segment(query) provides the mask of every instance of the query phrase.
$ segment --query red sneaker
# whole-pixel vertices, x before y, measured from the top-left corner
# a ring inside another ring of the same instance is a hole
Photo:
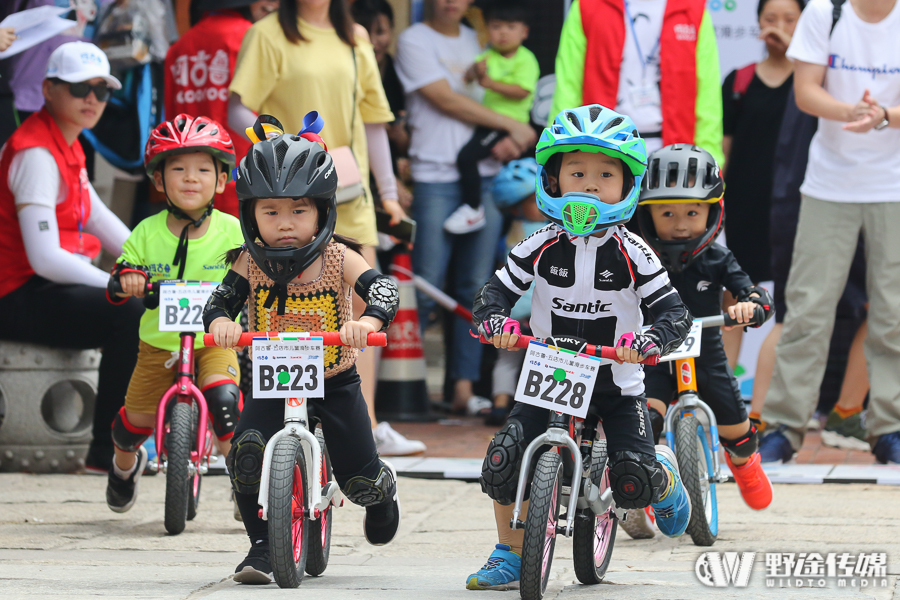
[[[726,451],[725,455],[727,463],[741,492],[742,497],[747,505],[754,510],[762,510],[769,506],[773,497],[773,488],[766,474],[762,469],[760,456],[758,452],[754,453],[748,462],[736,467],[732,462],[730,454]]]

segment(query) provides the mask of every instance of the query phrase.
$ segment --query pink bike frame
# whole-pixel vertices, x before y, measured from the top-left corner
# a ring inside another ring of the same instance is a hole
[[[181,347],[179,355],[175,380],[171,387],[166,391],[159,402],[156,414],[155,442],[158,459],[158,469],[162,468],[162,461],[161,457],[167,454],[164,444],[165,436],[165,420],[168,407],[171,402],[177,402],[189,404],[196,402],[199,409],[197,428],[196,450],[191,451],[191,461],[198,469],[205,458],[208,460],[212,444],[207,442],[208,428],[208,408],[204,397],[200,389],[195,385],[194,366],[194,346],[195,334],[191,332],[182,332],[181,337]]]

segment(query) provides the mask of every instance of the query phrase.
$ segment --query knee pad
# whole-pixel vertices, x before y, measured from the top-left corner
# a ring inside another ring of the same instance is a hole
[[[231,438],[235,429],[240,415],[241,393],[238,385],[229,380],[222,380],[206,386],[201,390],[206,400],[210,417],[212,421],[214,433],[219,440],[226,440]]]
[[[266,441],[258,430],[247,430],[240,434],[233,442],[230,450],[226,458],[226,464],[235,492],[249,494],[258,494],[260,484]]]
[[[734,457],[743,458],[748,458],[754,454],[758,448],[758,431],[754,423],[751,422],[749,431],[739,438],[734,440],[729,440],[719,437],[721,443],[729,454]]]
[[[391,471],[383,463],[376,478],[372,479],[362,476],[357,476],[348,480],[342,488],[343,493],[354,504],[365,507],[381,504],[392,499],[396,491],[396,481]]]
[[[653,407],[648,405],[648,411],[649,411],[651,427],[653,435],[653,440],[654,444],[658,443],[664,427],[665,418],[658,410]]]
[[[524,442],[524,431],[522,425],[516,421],[510,421],[493,438],[488,448],[482,467],[482,472],[480,480],[482,491],[492,499],[503,505],[508,505],[514,502],[520,469],[525,447]]]
[[[643,508],[658,500],[666,480],[664,473],[654,456],[638,452],[626,451],[620,451],[613,455],[609,475],[614,499],[618,508]]]
[[[144,428],[133,426],[127,419],[126,410],[123,406],[116,415],[113,422],[111,437],[114,445],[122,451],[127,452],[136,452],[149,437],[153,432],[153,428]]]

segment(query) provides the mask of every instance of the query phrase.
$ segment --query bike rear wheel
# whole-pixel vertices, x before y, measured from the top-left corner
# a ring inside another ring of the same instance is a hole
[[[524,529],[524,538],[520,577],[520,594],[523,600],[541,600],[546,589],[549,579],[556,537],[556,530],[559,512],[563,472],[561,456],[551,449],[542,455],[537,465],[531,486],[530,501]]]
[[[179,534],[184,530],[188,514],[189,498],[192,488],[189,472],[193,414],[191,404],[176,402],[172,406],[169,422],[169,429],[166,435],[166,484],[164,525],[168,534]]]
[[[309,552],[305,569],[310,576],[320,576],[327,567],[329,558],[333,515],[332,507],[329,503],[321,513],[319,519],[312,521],[308,521],[309,527]],[[319,472],[319,485],[322,489],[332,478],[332,470],[321,428],[316,429],[316,435],[322,455]]]
[[[269,477],[268,520],[271,565],[276,583],[282,588],[295,588],[300,585],[307,562],[309,526],[306,504],[309,496],[305,456],[299,439],[291,436],[285,436],[277,441],[273,454]]]
[[[718,531],[717,505],[711,447],[706,431],[696,417],[689,415],[678,420],[676,427],[676,452],[681,478],[690,497],[692,508],[691,516],[687,530],[694,544],[700,546],[712,546],[716,540]]]

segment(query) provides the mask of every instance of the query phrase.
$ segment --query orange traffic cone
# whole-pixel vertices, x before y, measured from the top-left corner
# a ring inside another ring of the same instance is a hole
[[[420,333],[414,284],[411,276],[411,259],[409,254],[397,253],[390,271],[397,281],[399,289],[399,308],[395,318],[387,331],[387,346],[382,350],[375,402],[376,413],[379,421],[417,421],[432,420],[426,381],[426,366]]]

